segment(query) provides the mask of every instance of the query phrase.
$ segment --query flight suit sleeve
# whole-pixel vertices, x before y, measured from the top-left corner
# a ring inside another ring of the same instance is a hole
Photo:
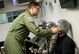
[[[53,33],[51,29],[41,29],[38,27],[36,26],[38,25],[33,24],[35,23],[31,21],[27,18],[29,17],[24,16],[24,22],[25,26],[29,29],[28,30],[37,36],[45,36],[46,37],[47,36],[51,36]]]

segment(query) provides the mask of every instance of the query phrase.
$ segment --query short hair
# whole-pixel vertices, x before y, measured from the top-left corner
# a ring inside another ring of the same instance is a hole
[[[40,8],[40,4],[37,2],[31,1],[28,5],[28,7],[29,9],[34,6],[39,6]]]
[[[59,23],[61,28],[63,32],[67,33],[69,30],[71,26],[71,25],[68,21],[64,19],[61,19],[57,22]]]

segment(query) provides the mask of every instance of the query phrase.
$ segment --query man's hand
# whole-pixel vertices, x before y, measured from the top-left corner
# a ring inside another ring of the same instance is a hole
[[[53,33],[60,33],[61,29],[58,27],[53,27],[51,28]]]

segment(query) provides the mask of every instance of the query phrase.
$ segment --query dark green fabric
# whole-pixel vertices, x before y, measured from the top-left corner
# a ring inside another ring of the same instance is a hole
[[[59,0],[61,5],[61,8],[75,8],[77,4],[76,5],[76,0]]]
[[[54,33],[50,30],[52,29],[41,29],[35,25],[33,21],[30,19],[28,18],[31,17],[32,17],[29,11],[28,10],[26,11],[21,14],[14,20],[12,25],[5,40],[4,43],[5,50],[7,54],[24,54],[24,49],[25,51],[24,47],[25,49],[24,45],[25,47],[24,40],[26,39],[30,32],[34,33],[36,36],[43,37],[47,37],[52,35]]]
[[[62,5],[68,2],[69,1],[71,0],[60,0],[61,5]]]

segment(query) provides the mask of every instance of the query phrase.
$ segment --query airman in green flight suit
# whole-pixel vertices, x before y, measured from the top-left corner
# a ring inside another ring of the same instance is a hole
[[[37,36],[43,37],[47,37],[53,35],[55,33],[59,33],[60,29],[57,27],[49,29],[41,29],[37,26],[35,24],[33,20],[33,16],[35,16],[39,13],[40,9],[40,6],[38,2],[30,2],[28,5],[28,9],[17,17],[12,23],[12,25],[5,40],[4,42],[4,46],[6,54],[25,54],[25,46],[24,41],[28,36],[30,32],[31,32]]]

